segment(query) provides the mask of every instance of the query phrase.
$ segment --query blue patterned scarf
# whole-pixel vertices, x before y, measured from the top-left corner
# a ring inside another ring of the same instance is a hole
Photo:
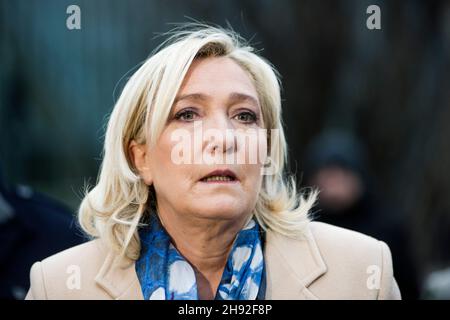
[[[171,243],[170,237],[162,225],[158,217],[153,214],[149,225],[139,230],[141,242],[141,253],[139,258],[136,262],[136,270],[145,300],[198,300],[198,294],[195,274],[192,267]],[[217,300],[251,300],[264,298],[264,263],[261,237],[258,224],[252,219],[237,235],[226,264],[215,298]]]

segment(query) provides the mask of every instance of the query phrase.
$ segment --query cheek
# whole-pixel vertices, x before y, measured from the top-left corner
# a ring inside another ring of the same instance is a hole
[[[170,152],[171,148],[170,144],[166,141],[161,139],[158,143],[150,152],[151,164],[151,168],[156,177],[162,170],[169,170],[173,166],[173,162],[171,161]]]
[[[264,134],[259,134],[257,140],[258,147],[257,150],[257,163],[245,164],[243,168],[242,167],[242,172],[245,172],[245,181],[243,181],[243,187],[250,201],[255,201],[260,191],[263,179],[263,174],[265,171],[264,167],[267,160],[267,136],[264,132]],[[248,158],[250,152],[255,152],[255,149],[248,149],[245,151]],[[254,155],[252,157],[254,160]]]
[[[256,204],[259,195],[261,190],[262,181],[262,177],[263,177],[260,173],[260,168],[256,166],[253,167],[255,168],[250,169],[249,172],[249,180],[247,184],[246,182],[244,187],[243,185],[244,192],[242,193],[245,194],[245,202],[248,207],[249,210],[252,210]]]
[[[172,159],[171,153],[173,148],[174,143],[167,134],[162,134],[156,145],[151,149],[149,153],[150,161],[151,165],[150,166],[155,186],[162,186],[166,184],[173,184],[175,189],[178,184],[177,181],[181,183],[182,179],[181,172],[183,172],[182,165],[177,165]]]
[[[246,131],[238,131],[236,134],[237,151],[237,155],[238,163],[243,160],[245,164],[258,166],[262,167],[266,163],[268,155],[268,151],[267,134],[266,129],[259,128],[251,128]]]
[[[242,168],[245,173],[245,178],[243,182],[243,187],[245,190],[246,194],[251,194],[251,195],[259,193],[263,177],[263,175],[261,175],[262,166],[258,164],[253,164],[255,165],[246,165]]]

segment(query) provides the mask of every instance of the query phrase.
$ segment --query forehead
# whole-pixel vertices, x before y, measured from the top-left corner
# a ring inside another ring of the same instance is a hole
[[[251,95],[257,98],[256,90],[253,82],[248,72],[243,69],[237,62],[227,57],[208,57],[194,60],[190,67],[180,88],[179,94],[200,93],[198,92],[207,93],[213,95],[227,94],[230,92],[239,92],[244,94]]]

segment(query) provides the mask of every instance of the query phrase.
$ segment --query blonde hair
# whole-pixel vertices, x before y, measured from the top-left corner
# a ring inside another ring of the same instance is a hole
[[[154,201],[152,187],[145,184],[136,172],[129,157],[128,148],[131,141],[154,144],[163,130],[176,95],[193,60],[202,57],[228,57],[240,65],[249,75],[253,81],[259,97],[264,121],[267,129],[278,129],[279,134],[274,137],[268,136],[268,144],[273,165],[279,169],[276,174],[264,176],[257,202],[252,214],[257,220],[262,228],[293,238],[300,238],[309,219],[308,213],[316,201],[318,191],[312,190],[307,198],[297,192],[294,176],[285,175],[284,170],[287,159],[287,147],[282,125],[281,112],[280,84],[278,73],[270,63],[255,53],[253,49],[234,31],[201,24],[188,24],[174,29],[167,40],[161,44],[130,78],[126,84],[110,116],[105,137],[103,160],[97,183],[85,196],[79,208],[79,222],[83,230],[91,236],[102,238],[113,250],[134,260],[140,256],[140,242],[137,230],[142,220],[149,211],[150,200]]]

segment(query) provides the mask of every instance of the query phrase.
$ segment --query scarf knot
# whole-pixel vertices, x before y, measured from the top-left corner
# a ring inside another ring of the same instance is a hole
[[[198,291],[194,269],[178,251],[171,242],[170,237],[156,215],[152,215],[149,225],[139,230],[141,242],[141,253],[139,258],[136,262],[136,270],[145,300],[199,300]],[[254,300],[264,295],[264,260],[259,225],[252,218],[243,229],[237,234],[228,258],[215,296],[215,300]]]

